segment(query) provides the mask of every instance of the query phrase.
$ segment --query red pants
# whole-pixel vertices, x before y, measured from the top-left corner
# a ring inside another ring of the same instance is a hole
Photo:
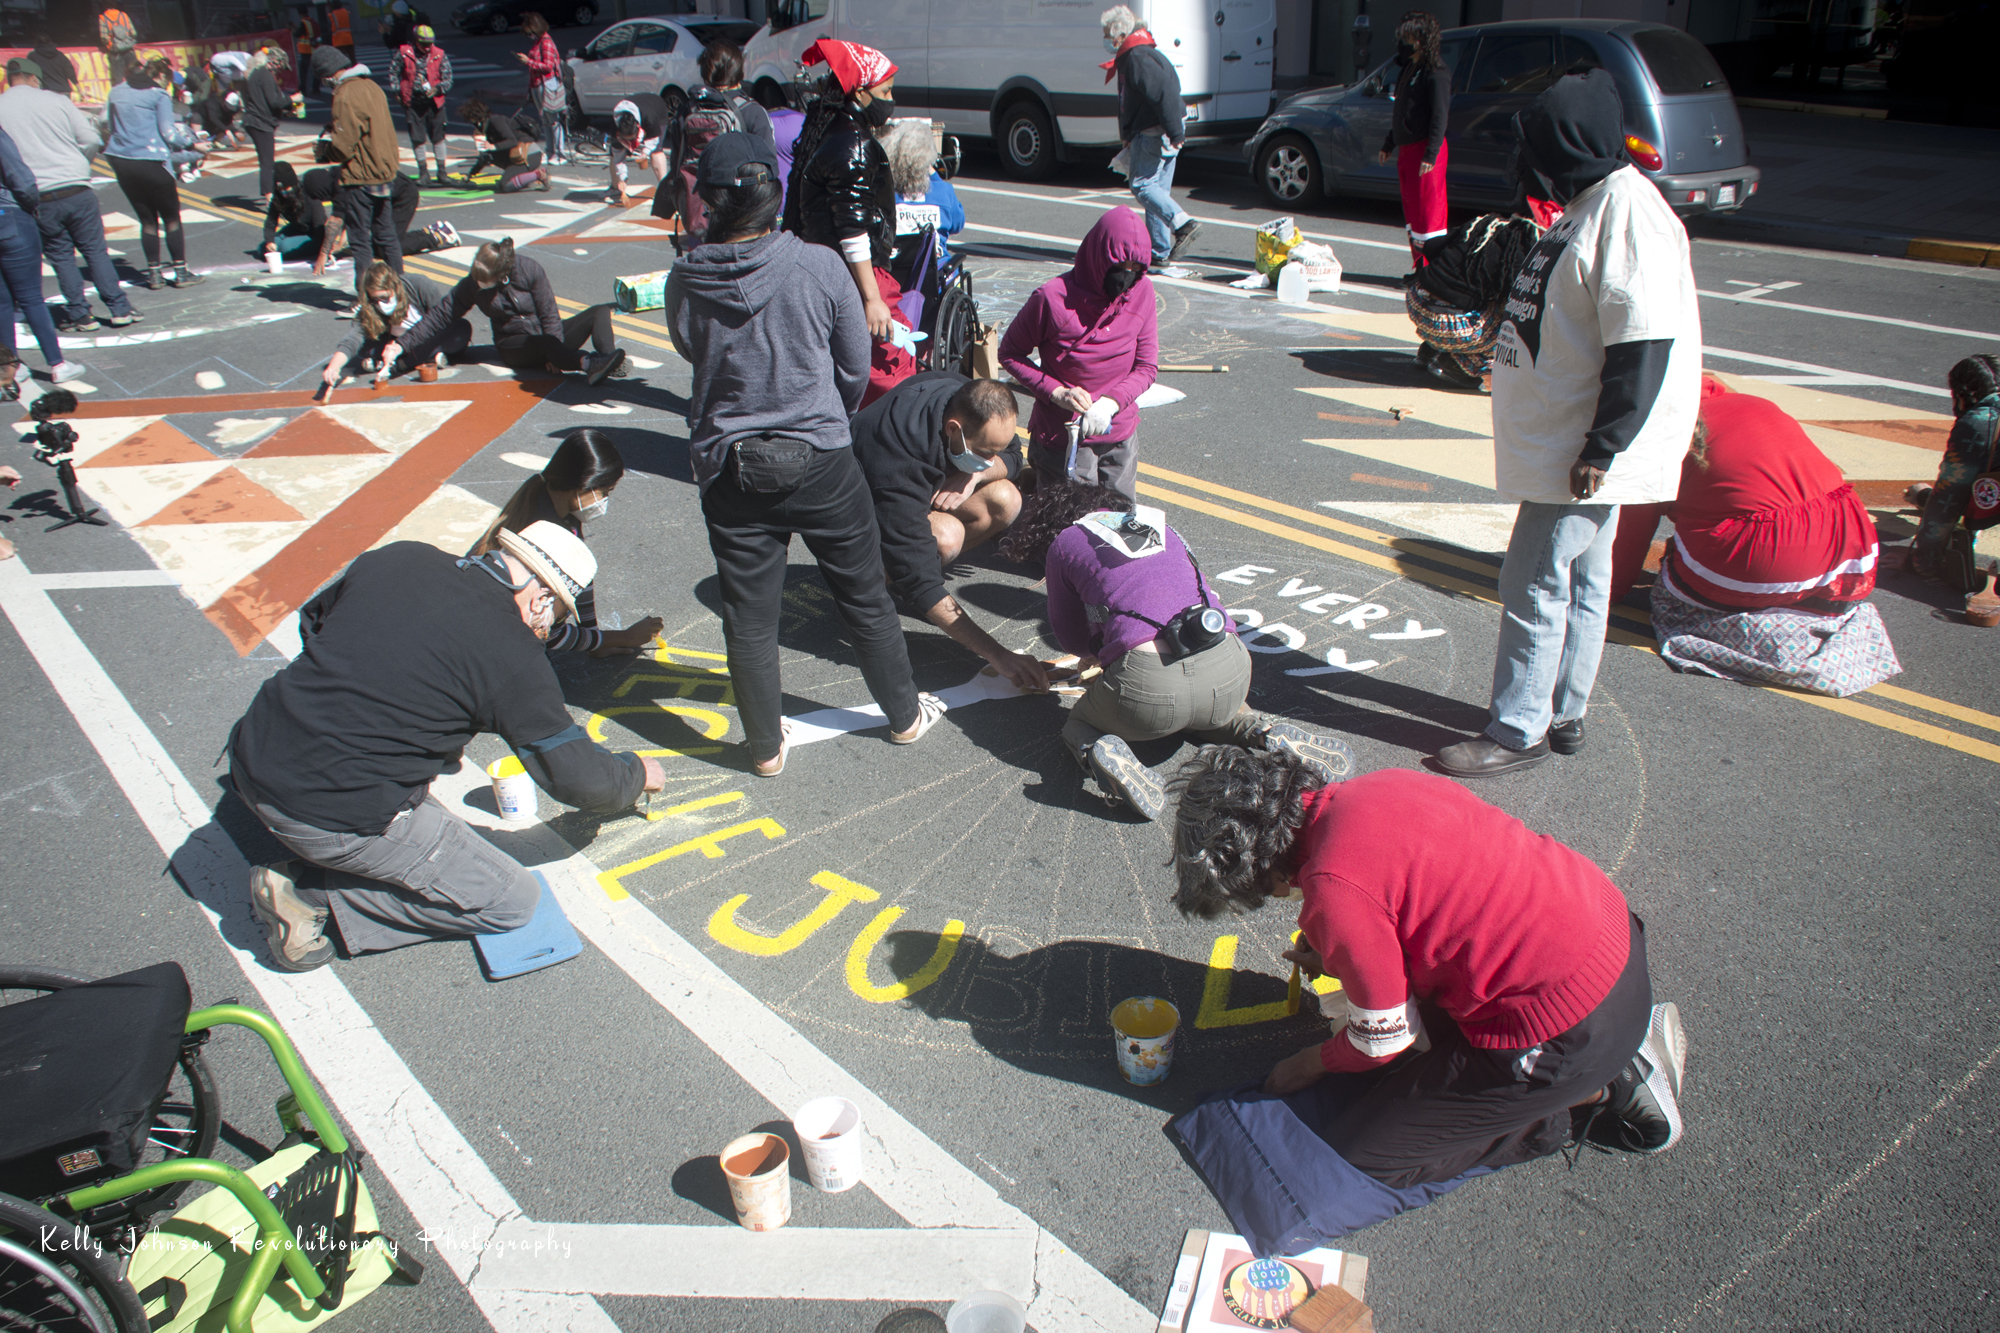
[[[916,372],[917,364],[911,353],[885,340],[873,340],[870,365],[869,385],[861,402],[862,407],[869,405],[895,385]],[[876,267],[874,272],[881,298],[889,305],[894,323],[909,327],[899,306],[903,293],[899,284],[888,270]]]
[[[1449,150],[1448,140],[1440,144],[1434,168],[1426,173],[1421,170],[1427,145],[1423,143],[1404,144],[1398,149],[1397,166],[1403,208],[1414,265],[1426,263],[1422,251],[1424,241],[1444,235],[1448,228],[1448,212],[1446,178]]]

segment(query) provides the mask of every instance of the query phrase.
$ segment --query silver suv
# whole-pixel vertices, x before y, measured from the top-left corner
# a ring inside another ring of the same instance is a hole
[[[1448,194],[1452,205],[1481,208],[1508,207],[1521,199],[1514,115],[1562,75],[1603,66],[1617,79],[1624,109],[1627,154],[1682,216],[1738,209],[1756,192],[1761,172],[1751,164],[1736,105],[1721,69],[1701,42],[1675,27],[1617,20],[1541,20],[1487,24],[1446,30],[1440,48],[1453,77],[1448,131]],[[1245,148],[1252,176],[1272,204],[1289,209],[1325,194],[1393,198],[1399,194],[1395,163],[1379,164],[1376,156],[1390,128],[1396,67],[1390,62],[1350,86],[1306,91],[1284,101],[1264,122]]]

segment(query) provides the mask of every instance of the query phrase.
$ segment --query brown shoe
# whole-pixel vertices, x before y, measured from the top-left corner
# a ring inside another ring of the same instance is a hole
[[[1965,600],[1965,615],[1968,623],[1975,626],[1986,627],[2000,626],[2000,592],[1996,590],[1991,576],[1982,573],[1979,577],[1981,586],[1978,590],[1968,595]]]
[[[1487,737],[1483,736],[1443,748],[1434,758],[1438,767],[1448,775],[1463,779],[1480,779],[1528,768],[1544,763],[1552,753],[1550,743],[1545,739],[1524,750],[1512,750]]]
[[[265,930],[274,962],[286,971],[306,972],[324,965],[334,957],[333,944],[322,934],[327,911],[307,905],[294,891],[295,861],[253,868],[251,877],[252,911]]]

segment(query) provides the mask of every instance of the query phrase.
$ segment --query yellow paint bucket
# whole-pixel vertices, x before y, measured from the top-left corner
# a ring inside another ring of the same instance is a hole
[[[1175,1006],[1161,997],[1132,997],[1120,1003],[1110,1012],[1120,1070],[1129,1082],[1143,1086],[1159,1083],[1167,1076],[1173,1059],[1175,1040],[1180,1017]]]

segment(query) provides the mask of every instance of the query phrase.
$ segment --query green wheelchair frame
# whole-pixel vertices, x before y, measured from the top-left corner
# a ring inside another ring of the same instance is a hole
[[[57,1196],[56,1203],[78,1214],[177,1182],[204,1182],[228,1190],[258,1224],[259,1240],[249,1272],[230,1301],[225,1324],[230,1333],[250,1333],[257,1306],[282,1265],[301,1295],[324,1306],[328,1287],[264,1191],[239,1169],[205,1158],[185,1157],[142,1167],[128,1175]],[[248,1028],[264,1040],[290,1090],[277,1104],[278,1117],[287,1134],[299,1133],[301,1113],[324,1150],[335,1157],[345,1154],[349,1147],[308,1076],[290,1040],[276,1022],[263,1013],[235,1004],[219,1004],[195,1011],[186,1019],[185,1030],[189,1035],[228,1023]]]

